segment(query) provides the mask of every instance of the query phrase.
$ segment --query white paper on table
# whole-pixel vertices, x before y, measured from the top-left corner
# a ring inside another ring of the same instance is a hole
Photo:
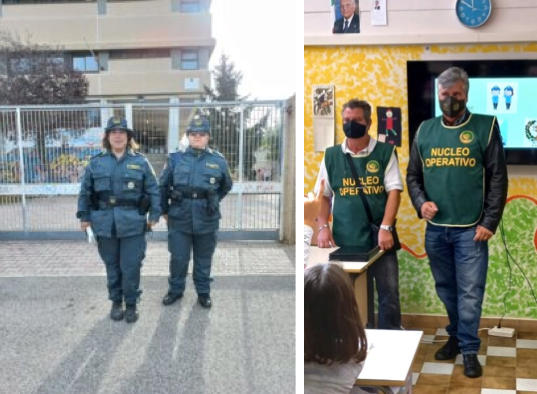
[[[88,226],[86,229],[87,239],[88,239],[88,243],[95,245],[96,243],[96,242],[93,231],[92,231],[91,227]]]
[[[371,0],[371,20],[372,26],[387,26],[387,15],[386,0]]]

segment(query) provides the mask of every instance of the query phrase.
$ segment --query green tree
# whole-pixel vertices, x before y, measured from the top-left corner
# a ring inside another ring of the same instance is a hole
[[[85,76],[80,71],[74,70],[71,63],[67,61],[63,49],[32,43],[29,37],[24,41],[18,36],[7,31],[0,30],[0,105],[27,105],[76,104],[84,102],[88,91],[88,82]]]
[[[24,41],[19,35],[0,29],[0,105],[56,105],[79,104],[84,103],[88,90],[88,82],[84,74],[74,69],[69,58],[61,48],[31,43],[29,34]],[[48,155],[45,146],[45,139],[47,134],[60,129],[84,129],[87,124],[87,113],[79,110],[75,115],[67,116],[61,111],[50,111],[42,111],[36,116],[29,116],[33,112],[26,112],[26,116],[22,116],[22,133],[30,135],[35,139],[35,148],[24,149],[24,156],[27,168],[26,174],[35,173],[32,167],[50,170],[52,157]],[[8,126],[0,130],[0,139],[6,140],[8,133],[13,132],[14,122],[10,121]],[[12,119],[12,112],[3,112],[1,122],[6,118]],[[18,149],[14,154],[18,156]]]
[[[211,145],[225,156],[232,170],[236,171],[239,163],[241,116],[241,107],[240,102],[247,100],[249,96],[240,96],[238,92],[243,77],[242,72],[236,69],[234,63],[223,53],[219,63],[212,72],[214,83],[214,88],[204,86],[205,100],[211,102],[239,102],[238,105],[221,107],[209,111],[211,126]],[[249,104],[242,106],[243,114],[242,123],[244,131],[243,138],[243,175],[246,180],[252,180],[256,177],[253,170],[254,162],[254,153],[260,146],[263,134],[263,130],[266,126],[269,113],[258,115],[255,107]]]

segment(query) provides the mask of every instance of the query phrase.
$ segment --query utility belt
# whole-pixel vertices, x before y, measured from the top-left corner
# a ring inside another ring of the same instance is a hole
[[[98,199],[95,209],[98,210],[105,210],[114,208],[119,207],[128,207],[137,208],[140,214],[142,215],[147,213],[149,208],[149,202],[150,202],[148,197],[144,197],[138,200],[134,199],[127,199],[117,198],[114,196],[103,196]]]
[[[117,207],[138,207],[140,203],[138,200],[130,199],[121,199],[111,196],[105,199],[100,199],[98,203],[99,207],[99,210],[104,210]]]
[[[172,203],[180,203],[184,199],[209,199],[214,192],[204,189],[186,187],[184,188],[175,188],[170,191],[170,198],[172,201]]]

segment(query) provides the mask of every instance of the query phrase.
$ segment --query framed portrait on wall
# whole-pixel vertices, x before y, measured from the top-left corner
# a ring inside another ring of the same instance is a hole
[[[359,0],[331,0],[332,17],[334,22],[332,30],[332,33],[337,34],[353,34],[360,33],[359,4]]]

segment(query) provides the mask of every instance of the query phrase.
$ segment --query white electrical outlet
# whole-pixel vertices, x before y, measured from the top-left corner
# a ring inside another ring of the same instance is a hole
[[[496,326],[493,328],[488,330],[489,337],[490,336],[506,337],[510,338],[514,336],[515,330],[512,328],[503,327],[499,328]]]

